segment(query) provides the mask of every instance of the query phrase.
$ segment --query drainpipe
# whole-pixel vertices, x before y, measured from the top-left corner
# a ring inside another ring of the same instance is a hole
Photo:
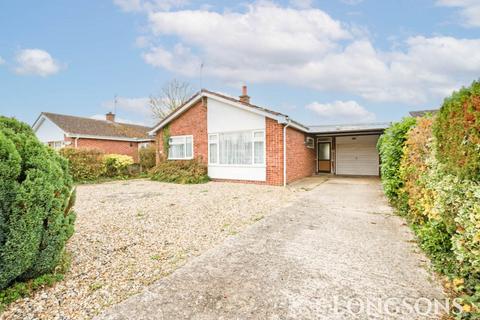
[[[78,141],[79,137],[76,137],[75,140],[75,149],[79,148],[78,147]]]
[[[287,146],[286,139],[287,127],[291,126],[290,125],[290,120],[288,116],[286,118],[285,116],[285,121],[283,129],[283,186],[285,187],[287,184]]]

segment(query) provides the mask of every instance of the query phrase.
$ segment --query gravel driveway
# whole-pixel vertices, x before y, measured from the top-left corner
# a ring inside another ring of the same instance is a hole
[[[109,310],[97,319],[425,319],[436,318],[435,309],[427,309],[435,298],[441,303],[444,296],[440,285],[432,278],[426,267],[428,263],[412,240],[412,235],[402,219],[391,214],[380,188],[379,180],[337,178],[330,180],[311,191],[303,193],[301,198],[290,206],[275,213],[201,256],[192,260],[172,274],[155,283],[142,293],[130,298]]]
[[[183,185],[167,184],[142,180],[134,180],[122,182],[79,186],[75,209],[77,213],[76,232],[67,244],[72,256],[71,269],[64,280],[53,287],[38,291],[33,297],[20,300],[13,304],[1,315],[0,319],[81,319],[90,318],[108,306],[121,301],[175,270],[191,257],[196,256],[242,230],[247,226],[269,215],[273,210],[286,205],[298,195],[288,189],[266,186],[220,183],[210,183],[198,185]]]

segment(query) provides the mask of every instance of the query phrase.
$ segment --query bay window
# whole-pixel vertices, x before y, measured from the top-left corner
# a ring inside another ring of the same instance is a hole
[[[209,134],[209,164],[230,165],[264,165],[265,161],[265,135],[264,131],[242,131],[238,132],[233,132]]]
[[[178,160],[193,159],[193,136],[173,136],[169,138],[169,143],[168,160]]]

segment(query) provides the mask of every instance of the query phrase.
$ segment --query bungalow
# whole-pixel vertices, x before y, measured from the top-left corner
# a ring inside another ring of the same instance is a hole
[[[161,159],[179,160],[196,159],[208,165],[208,174],[213,180],[232,181],[277,185],[284,185],[298,179],[320,173],[343,175],[356,175],[379,176],[379,157],[376,147],[378,138],[389,124],[385,123],[339,126],[307,126],[293,120],[287,115],[251,104],[245,85],[239,99],[206,90],[199,92],[157,124],[148,134],[156,136],[157,152],[157,162]],[[164,138],[169,138],[168,151],[164,150]]]
[[[107,153],[123,154],[133,157],[134,161],[138,163],[138,150],[151,144],[154,142],[154,138],[147,135],[151,128],[143,126],[116,122],[114,114],[110,112],[106,114],[106,119],[102,120],[44,112],[43,111],[34,123],[32,127],[39,140],[44,143],[56,149],[65,147],[82,148],[93,148],[101,150]]]

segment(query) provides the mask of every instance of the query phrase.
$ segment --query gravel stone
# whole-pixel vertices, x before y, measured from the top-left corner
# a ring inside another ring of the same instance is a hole
[[[76,231],[66,247],[72,256],[71,268],[64,280],[51,287],[37,291],[32,297],[18,300],[7,308],[0,319],[89,319],[108,307],[119,302],[140,291],[157,280],[170,274],[193,256],[197,256],[220,243],[226,238],[236,234],[249,225],[263,219],[277,209],[286,206],[299,195],[291,189],[267,186],[213,182],[197,185],[181,185],[161,183],[144,180],[125,181],[93,185],[78,186],[75,210],[77,214]]]

